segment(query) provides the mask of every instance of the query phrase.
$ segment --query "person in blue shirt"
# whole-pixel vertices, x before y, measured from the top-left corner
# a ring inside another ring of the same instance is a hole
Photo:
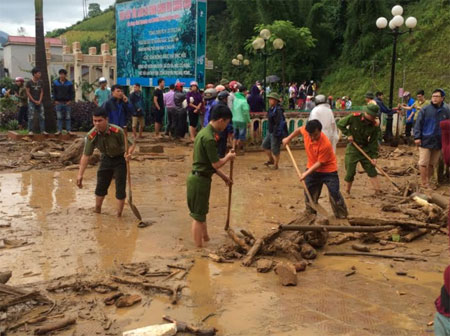
[[[413,127],[415,118],[416,108],[410,108],[414,105],[415,101],[411,96],[410,92],[409,91],[405,91],[403,95],[403,104],[399,105],[399,108],[402,108],[403,111],[406,111],[406,123],[405,136],[408,138],[412,137],[411,136],[411,131]]]
[[[65,118],[66,127],[66,131],[71,135],[71,109],[70,102],[75,100],[75,93],[73,83],[66,78],[68,72],[64,69],[59,69],[59,78],[53,81],[52,86],[52,92],[56,110],[57,118],[57,131],[56,135],[58,135],[62,132],[63,126],[63,121]]]
[[[444,105],[445,91],[439,88],[434,90],[432,94],[431,103],[420,110],[414,127],[414,137],[415,143],[419,148],[419,164],[422,187],[426,189],[430,188],[429,180],[433,174],[434,168],[438,162],[441,152],[442,145],[441,140],[441,133],[440,122],[447,119],[450,119],[450,110]]]
[[[266,97],[269,99],[268,124],[268,131],[264,140],[262,146],[268,157],[268,160],[265,164],[266,166],[273,165],[273,169],[278,169],[278,167],[280,156],[280,150],[282,139],[288,135],[287,126],[286,119],[285,121],[284,111],[280,103],[282,98],[276,93],[271,93]]]
[[[133,109],[133,105],[129,101],[127,97],[123,92],[122,86],[116,84],[111,87],[111,92],[112,96],[103,106],[108,114],[108,119],[109,123],[116,125],[124,129],[125,135],[127,135],[127,125],[129,117],[132,115]]]
[[[380,121],[380,125],[382,121],[382,113],[386,114],[386,116],[394,116],[392,115],[396,112],[395,111],[390,109],[385,105],[383,100],[384,96],[383,92],[379,91],[378,91],[374,100],[378,106],[379,108],[379,113],[378,117]],[[384,141],[387,142],[391,140],[393,136],[392,131],[392,119],[387,119],[387,123],[391,123],[391,125],[386,124],[386,130],[383,136]]]
[[[134,86],[134,91],[130,95],[130,101],[133,106],[132,119],[132,126],[133,136],[136,140],[137,136],[137,127],[139,122],[139,138],[143,137],[142,133],[145,125],[145,118],[144,103],[142,95],[141,86],[138,82]]]

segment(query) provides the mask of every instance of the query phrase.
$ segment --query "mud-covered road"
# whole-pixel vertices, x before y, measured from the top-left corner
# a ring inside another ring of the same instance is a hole
[[[14,286],[55,282],[58,277],[91,274],[107,277],[118,265],[142,262],[176,263],[182,260],[195,260],[194,265],[187,276],[185,288],[177,305],[171,305],[166,295],[156,294],[146,301],[128,308],[104,307],[103,312],[113,323],[113,328],[107,331],[86,319],[79,318],[75,325],[59,334],[64,335],[121,335],[122,331],[162,322],[161,316],[165,314],[194,324],[206,319],[203,325],[218,328],[218,335],[359,335],[430,335],[433,327],[426,324],[434,319],[434,299],[439,295],[442,284],[442,272],[448,263],[448,238],[441,234],[430,234],[386,252],[424,256],[428,261],[398,261],[365,257],[324,257],[322,251],[348,251],[350,243],[325,247],[305,272],[299,273],[297,287],[282,287],[275,273],[260,274],[253,268],[242,267],[238,261],[232,264],[217,264],[202,256],[218,248],[228,239],[224,231],[228,191],[218,177],[213,178],[208,224],[211,240],[205,250],[196,250],[190,238],[190,220],[185,199],[185,180],[191,165],[191,147],[165,145],[165,155],[174,156],[187,155],[185,160],[149,160],[132,162],[133,200],[145,220],[154,220],[156,224],[141,230],[128,207],[121,219],[114,217],[114,186],[110,189],[102,214],[93,214],[96,167],[86,171],[83,190],[75,186],[77,171],[33,170],[21,173],[3,172],[0,176],[0,238],[18,241],[24,246],[0,249],[0,271],[12,270],[13,275],[7,285]],[[279,171],[274,171],[264,167],[265,156],[260,152],[237,157],[235,165],[231,225],[235,228],[247,228],[260,236],[278,225],[299,217],[304,209],[304,196],[287,153],[283,152]],[[382,216],[380,199],[375,198],[366,174],[357,174],[352,197],[347,202],[350,214]],[[382,166],[395,167],[415,166],[415,156],[381,159]],[[73,294],[72,313],[78,310],[76,302],[93,300],[89,295]],[[305,153],[299,150],[293,152],[302,168],[306,162]],[[393,178],[401,184],[418,179],[414,175]],[[31,327],[16,330],[12,335],[32,335]],[[341,180],[343,176],[343,149],[339,148],[338,153]],[[330,211],[327,194],[324,189],[320,202]],[[392,190],[387,181],[381,177],[381,183],[385,190]],[[345,276],[353,266],[357,269],[355,275]],[[448,187],[440,187],[439,193],[448,193]],[[406,272],[407,276],[396,275],[398,271]],[[416,149],[404,147],[408,152]]]

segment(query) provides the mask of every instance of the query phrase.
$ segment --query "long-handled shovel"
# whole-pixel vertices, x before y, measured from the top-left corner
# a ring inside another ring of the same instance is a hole
[[[230,219],[231,206],[232,190],[232,184],[230,184],[229,188],[228,201],[227,216],[226,223],[224,229],[226,231],[229,229]],[[233,173],[234,159],[230,164],[230,172],[229,177],[231,181],[233,178]],[[232,152],[234,152],[234,148],[233,147]]]
[[[127,174],[128,194],[128,203],[133,213],[140,222],[139,222],[138,226],[142,227],[142,224],[146,224],[142,221],[142,217],[139,211],[135,205],[133,204],[132,199],[131,178],[130,165],[128,160],[126,160]],[[125,149],[125,153],[128,153],[128,140],[126,135],[124,132]]]
[[[377,165],[372,163],[372,160],[368,155],[358,144],[353,141],[352,143],[354,147],[358,149],[361,153],[362,154],[373,164],[375,168],[379,170],[392,184],[397,191],[398,192],[400,192],[400,188],[390,177],[386,172]]]
[[[301,182],[307,196],[310,206],[316,211],[322,215],[328,218],[329,216],[328,212],[319,204],[314,202],[312,197],[308,189],[304,180],[301,181]],[[286,148],[288,152],[293,164],[299,178],[300,178],[302,174],[301,173],[298,167],[294,157],[289,146],[290,145],[286,145]]]

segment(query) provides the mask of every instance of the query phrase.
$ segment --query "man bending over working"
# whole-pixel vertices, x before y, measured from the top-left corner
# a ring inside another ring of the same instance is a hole
[[[117,206],[117,216],[121,217],[123,211],[126,195],[126,174],[127,176],[126,160],[128,161],[135,148],[135,144],[133,144],[129,141],[130,146],[127,153],[125,153],[125,135],[123,129],[108,122],[108,115],[105,109],[102,107],[96,109],[93,113],[93,121],[94,127],[86,134],[85,141],[84,151],[81,158],[77,181],[77,186],[82,189],[83,185],[82,183],[84,173],[88,164],[89,158],[92,155],[95,148],[99,149],[102,154],[101,159],[100,166],[97,173],[97,184],[95,192],[96,197],[95,212],[100,214],[102,205],[113,177],[115,177]]]

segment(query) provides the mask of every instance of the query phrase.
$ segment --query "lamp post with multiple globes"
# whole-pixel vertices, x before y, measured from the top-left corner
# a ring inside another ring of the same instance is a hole
[[[399,36],[409,31],[411,33],[417,24],[417,19],[414,17],[409,17],[405,20],[402,15],[403,13],[403,8],[399,5],[397,5],[392,8],[391,12],[394,17],[388,22],[387,18],[381,17],[376,20],[376,26],[380,29],[385,29],[388,25],[391,30],[389,33],[393,36],[393,47],[391,69],[390,86],[389,105],[389,109],[392,109],[393,105],[393,93],[394,89],[395,69],[395,65],[397,57],[397,41]],[[385,141],[391,141],[393,136],[392,130],[393,122],[393,117],[391,113],[387,117],[387,121],[385,135]],[[401,31],[400,28],[404,25],[409,29],[406,31]],[[397,137],[398,135],[398,122],[399,118],[397,118]]]

